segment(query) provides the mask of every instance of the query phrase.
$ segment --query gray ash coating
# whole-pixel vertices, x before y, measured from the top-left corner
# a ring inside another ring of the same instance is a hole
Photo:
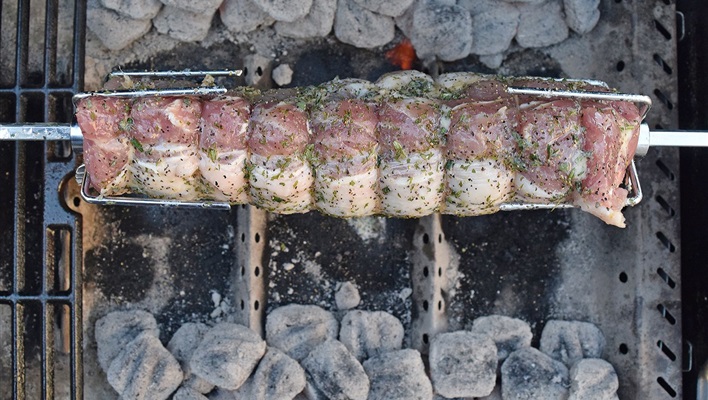
[[[559,262],[555,254],[555,247],[568,236],[567,230],[568,218],[566,210],[532,211],[502,213],[474,218],[474,223],[464,223],[468,220],[444,215],[442,222],[447,240],[451,242],[460,256],[459,270],[463,273],[454,296],[448,303],[448,314],[452,330],[469,326],[471,321],[480,316],[495,314],[507,315],[527,321],[532,321],[531,327],[537,344],[542,327],[533,322],[546,320],[552,311],[551,304],[560,275]]]
[[[230,268],[233,262],[233,241],[229,234],[231,230],[230,212],[203,210],[186,210],[133,207],[106,207],[97,209],[106,224],[95,228],[102,237],[101,243],[94,246],[85,246],[85,282],[112,304],[134,304],[154,313],[160,327],[160,337],[163,342],[167,341],[182,323],[190,321],[205,321],[213,309],[210,290],[225,294],[229,287]]]
[[[336,282],[350,281],[357,285],[362,300],[358,309],[387,311],[400,319],[408,332],[410,317],[410,299],[400,295],[410,288],[409,271],[411,267],[406,255],[412,250],[412,239],[417,220],[387,219],[384,231],[369,240],[363,240],[346,220],[327,217],[312,212],[304,215],[280,216],[269,222],[265,239],[277,247],[266,250],[270,265],[268,279],[269,294],[267,312],[286,304],[316,304],[331,310],[335,303]]]

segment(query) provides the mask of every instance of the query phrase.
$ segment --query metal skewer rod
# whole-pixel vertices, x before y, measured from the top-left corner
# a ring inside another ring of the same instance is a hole
[[[55,123],[37,123],[33,124],[27,123],[13,124],[0,125],[0,141],[4,141],[8,140],[15,141],[70,141],[73,149],[77,151],[81,151],[83,146],[83,135],[78,125]]]
[[[647,124],[641,124],[637,149],[635,154],[638,156],[644,156],[650,147],[708,147],[708,131],[687,131],[679,130],[675,131],[663,130],[652,131]]]
[[[129,77],[173,77],[177,76],[194,77],[210,75],[213,76],[241,76],[244,70],[238,69],[235,70],[220,70],[198,71],[187,70],[175,71],[130,71],[126,72],[122,71],[115,71],[110,73],[109,76],[114,77],[128,76]]]

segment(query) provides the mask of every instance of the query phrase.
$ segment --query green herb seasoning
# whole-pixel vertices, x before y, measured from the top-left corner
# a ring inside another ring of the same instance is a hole
[[[136,150],[140,152],[144,152],[144,150],[142,144],[135,138],[131,138],[130,142]]]
[[[119,129],[123,131],[127,132],[131,130],[134,123],[133,119],[129,117],[119,122]]]
[[[217,148],[212,147],[208,149],[207,153],[209,158],[212,162],[216,163],[218,156],[216,149]]]
[[[394,140],[393,144],[394,150],[394,158],[399,161],[406,158],[406,154],[402,146],[399,142]]]

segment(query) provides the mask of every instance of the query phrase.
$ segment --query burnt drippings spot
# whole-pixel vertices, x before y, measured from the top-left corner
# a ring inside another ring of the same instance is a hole
[[[154,272],[149,259],[143,256],[143,247],[129,242],[115,247],[101,246],[93,248],[85,255],[85,264],[92,267],[92,272],[87,274],[85,279],[96,284],[98,290],[110,300],[136,302],[144,298],[154,279]]]

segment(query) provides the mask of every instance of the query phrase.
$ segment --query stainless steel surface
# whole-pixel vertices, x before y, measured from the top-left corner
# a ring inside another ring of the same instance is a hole
[[[110,77],[164,77],[171,78],[180,76],[187,77],[201,77],[209,75],[214,76],[240,76],[243,74],[243,70],[239,69],[233,70],[217,70],[199,71],[185,70],[163,71],[114,71],[109,74]]]
[[[211,209],[228,210],[232,207],[229,203],[214,201],[187,201],[164,199],[142,197],[120,196],[112,196],[92,195],[85,168],[83,164],[76,169],[75,177],[81,188],[80,194],[82,199],[88,203],[92,204],[110,206],[114,205],[127,206],[151,206],[168,207],[191,208],[202,208]]]
[[[641,124],[640,132],[636,155],[640,156],[644,156],[650,147],[708,147],[708,131],[692,131],[682,130],[678,131],[660,130],[651,130],[647,124]]]
[[[508,87],[507,92],[511,94],[522,95],[530,95],[545,98],[570,98],[584,100],[619,101],[623,101],[635,103],[643,120],[652,105],[651,97],[645,95],[618,93],[614,93],[587,91],[575,90],[576,91],[564,90],[556,90],[516,87]],[[582,80],[580,82],[589,83],[598,81],[592,81]]]
[[[112,91],[98,92],[80,93],[73,96],[74,104],[81,99],[94,96],[114,98],[135,98],[153,96],[151,97],[164,96],[192,96],[215,95],[227,93],[227,89],[222,87],[196,87],[194,88],[168,89],[149,89],[127,90]]]

